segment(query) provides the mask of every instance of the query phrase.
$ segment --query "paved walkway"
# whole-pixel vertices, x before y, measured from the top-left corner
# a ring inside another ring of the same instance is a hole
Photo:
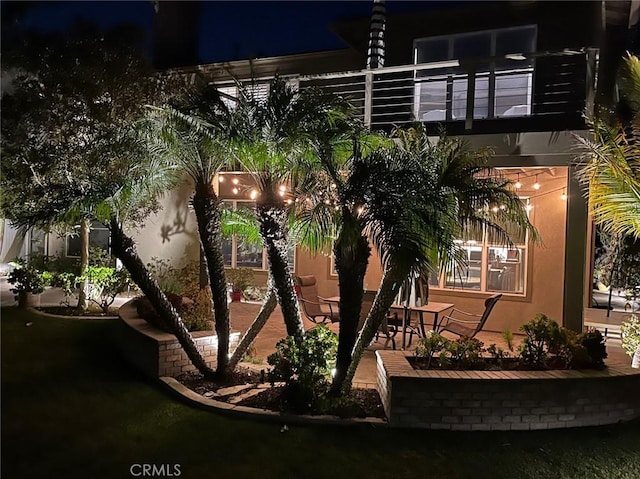
[[[266,359],[268,355],[274,352],[277,341],[286,336],[286,330],[280,308],[277,307],[256,339],[254,363],[248,363],[253,367],[267,367]],[[379,342],[374,342],[365,352],[355,376],[353,384],[357,387],[373,387],[376,382],[376,363],[375,350],[384,348],[384,339],[381,338]],[[260,309],[260,303],[239,302],[230,304],[230,317],[232,330],[243,332],[248,328]],[[609,356],[606,363],[610,365],[617,364],[630,364],[630,359],[617,344],[607,344],[607,349]],[[494,343],[506,350],[506,344],[500,333],[492,332],[482,332],[476,337],[487,345]],[[0,278],[0,305],[7,306],[15,304],[14,296],[9,290],[10,286],[4,278]],[[61,290],[49,288],[41,296],[41,305],[59,305],[62,298]],[[129,297],[121,297],[116,299],[115,305],[119,306],[130,299]],[[522,336],[514,334],[514,342],[516,346],[520,344]],[[337,323],[327,325],[337,334],[339,325]],[[316,325],[305,319],[305,329],[310,329]],[[401,335],[397,334],[396,339],[397,348],[401,343]],[[410,349],[414,349],[417,342],[415,337]]]

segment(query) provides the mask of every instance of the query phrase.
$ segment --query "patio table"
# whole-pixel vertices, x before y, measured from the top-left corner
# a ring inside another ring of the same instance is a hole
[[[437,328],[439,314],[452,308],[455,306],[450,303],[428,302],[429,303],[419,306],[406,306],[398,304],[392,305],[391,309],[399,309],[403,311],[403,326],[402,349],[406,349],[406,330],[410,323],[410,318],[413,311],[417,312],[419,316],[420,330],[422,337],[426,336],[424,321],[424,313],[434,314],[433,328],[434,332]]]

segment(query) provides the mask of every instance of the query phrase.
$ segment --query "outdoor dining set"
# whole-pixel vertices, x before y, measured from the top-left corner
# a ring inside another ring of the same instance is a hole
[[[396,349],[395,336],[402,332],[402,349],[410,347],[414,334],[420,337],[426,337],[427,331],[432,330],[439,333],[446,332],[462,337],[472,338],[484,328],[491,313],[502,294],[490,295],[484,302],[484,311],[480,313],[472,313],[460,310],[453,304],[428,301],[426,292],[428,289],[422,278],[415,278],[415,281],[410,281],[401,288],[396,300],[377,331],[376,340],[381,336],[385,339],[385,347],[389,342]],[[318,296],[316,276],[312,275],[296,276],[298,298],[304,315],[312,322],[318,324],[340,322],[339,296],[325,297]],[[377,291],[365,290],[362,305],[358,330],[362,328],[375,299]],[[433,322],[429,323],[424,314],[433,316]],[[410,340],[407,345],[407,334]]]

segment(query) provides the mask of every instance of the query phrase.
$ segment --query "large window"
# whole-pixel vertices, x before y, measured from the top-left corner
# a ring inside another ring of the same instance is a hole
[[[452,261],[440,275],[434,274],[429,278],[429,284],[436,288],[483,292],[499,292],[520,295],[526,294],[527,238],[525,234],[512,232],[512,238],[515,244],[510,246],[506,246],[485,232],[468,232],[465,237],[456,241],[465,261],[459,264]]]
[[[473,119],[526,116],[531,114],[533,74],[533,60],[526,58],[525,54],[535,51],[536,39],[536,26],[530,25],[519,27],[421,39],[414,41],[414,60],[415,64],[442,62],[442,68],[416,71],[415,80],[414,111],[417,118],[423,121],[440,121],[461,120],[466,119],[469,78],[469,65],[473,64],[475,73]],[[460,66],[460,60],[467,60],[464,66]]]
[[[230,239],[223,239],[222,250],[226,267],[250,268],[260,270],[267,270],[267,261],[266,252],[262,247],[246,243],[241,237],[234,236]],[[255,204],[253,201],[231,200],[225,200],[224,203],[226,209],[244,209],[252,211]],[[295,247],[291,246],[288,250],[288,261],[289,267],[292,272],[295,270]]]

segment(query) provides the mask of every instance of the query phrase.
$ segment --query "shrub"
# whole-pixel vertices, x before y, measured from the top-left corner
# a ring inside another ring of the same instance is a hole
[[[64,299],[60,303],[70,307],[70,301],[74,296],[74,292],[78,286],[79,278],[74,273],[68,272],[61,272],[57,273],[52,274],[51,286],[63,289]]]
[[[463,336],[453,341],[447,341],[444,346],[444,350],[440,355],[440,365],[449,364],[458,369],[471,368],[477,367],[483,348],[483,343],[476,339]]]
[[[255,283],[253,270],[249,268],[231,268],[226,271],[226,275],[227,281],[234,292],[243,292],[252,285],[253,287]]]
[[[623,321],[621,327],[622,343],[622,347],[629,356],[633,357],[640,344],[640,321],[637,315],[634,314],[625,321]]]
[[[526,336],[519,349],[519,356],[522,363],[530,368],[543,369],[551,366],[559,368],[568,366],[570,359],[570,355],[566,333],[559,327],[558,323],[546,316],[545,314],[539,313],[532,320],[525,324],[520,328]]]
[[[163,292],[177,294],[182,294],[185,287],[180,278],[179,272],[170,264],[169,260],[162,258],[152,257],[151,262],[147,264],[147,267],[158,283]]]
[[[100,247],[89,247],[89,266],[100,267],[113,267],[115,263],[112,255],[106,250]]]
[[[575,351],[572,350],[571,367],[575,369],[582,368],[596,368],[600,369],[605,367],[604,360],[607,356],[605,341],[600,331],[591,328],[589,331],[577,335],[574,344],[574,348],[584,349],[587,358],[577,356]]]
[[[182,286],[182,290],[178,292],[193,302],[182,311],[181,315],[187,327],[191,331],[195,331],[212,329],[213,325],[213,311],[211,291],[208,285],[203,288],[200,285],[200,266],[198,261],[192,261],[188,263],[176,273],[176,281]]]
[[[87,299],[99,306],[105,314],[108,313],[108,309],[113,303],[117,295],[127,290],[128,286],[131,284],[131,280],[126,269],[118,269],[107,267],[101,267],[89,266],[80,280],[84,282],[85,278],[89,282],[89,286],[87,294]]]
[[[427,369],[429,367],[434,356],[441,353],[445,348],[447,343],[451,341],[434,331],[428,331],[425,337],[420,339],[415,351],[415,355],[424,365]]]
[[[10,291],[14,293],[17,300],[20,293],[25,292],[27,293],[38,294],[42,293],[52,277],[49,273],[44,273],[32,265],[27,263],[24,259],[19,259],[15,261],[15,267],[10,273],[8,277],[8,282],[14,286]]]
[[[289,407],[300,412],[307,411],[316,407],[321,403],[321,399],[327,392],[332,369],[335,365],[335,357],[337,349],[337,335],[324,325],[319,325],[306,333],[301,339],[296,337],[288,337],[279,341],[276,346],[276,352],[270,355],[267,359],[268,364],[272,366],[268,374],[269,380],[273,383],[280,380],[285,382],[285,397]]]

